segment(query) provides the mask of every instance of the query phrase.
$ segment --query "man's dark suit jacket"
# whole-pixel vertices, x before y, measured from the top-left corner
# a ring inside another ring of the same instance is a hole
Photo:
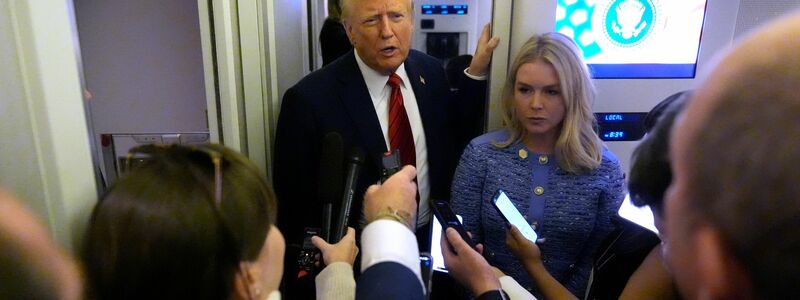
[[[284,94],[276,132],[273,181],[279,204],[278,226],[285,236],[289,246],[286,254],[287,262],[285,275],[289,278],[297,274],[296,261],[297,249],[291,245],[302,245],[304,227],[322,227],[322,204],[318,197],[319,181],[332,179],[318,178],[323,137],[330,132],[338,132],[343,138],[345,157],[352,147],[359,147],[365,155],[353,201],[349,225],[359,230],[363,194],[369,185],[377,183],[380,178],[382,154],[387,151],[383,133],[365,82],[356,62],[354,51],[350,52],[327,66],[306,76]],[[466,143],[483,131],[486,93],[486,82],[473,80],[463,75],[458,93],[450,91],[441,61],[415,50],[411,50],[404,64],[417,101],[426,138],[431,198],[449,199],[451,181],[456,164]],[[338,203],[334,203],[332,220],[336,221],[339,210]]]
[[[419,280],[411,270],[401,264],[394,262],[382,262],[369,267],[364,272],[359,278],[356,287],[356,299],[378,299],[382,300],[407,299],[425,299],[423,288]],[[502,300],[509,299],[507,295],[499,290],[486,292],[475,298],[477,300]]]
[[[383,262],[371,266],[360,276],[356,285],[356,299],[379,299],[383,300],[400,299],[417,299],[421,300],[425,298],[423,288],[418,278],[410,269],[403,265],[395,262]]]

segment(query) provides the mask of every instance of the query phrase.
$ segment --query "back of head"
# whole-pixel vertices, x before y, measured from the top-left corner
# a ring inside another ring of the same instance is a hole
[[[81,290],[80,276],[75,265],[68,256],[63,253],[49,237],[44,227],[19,203],[10,195],[0,189],[0,299],[79,299]]]
[[[643,206],[647,205],[654,209],[657,214],[663,212],[662,208],[664,195],[672,179],[672,173],[670,168],[669,149],[669,140],[673,124],[677,116],[683,109],[686,99],[691,95],[687,90],[671,95],[655,106],[647,115],[645,119],[645,127],[648,133],[632,154],[632,164],[628,184],[628,188],[633,203],[638,206]]]
[[[584,62],[579,48],[568,36],[555,32],[532,36],[521,48],[509,70],[503,91],[502,101],[504,110],[503,114],[505,123],[512,133],[508,141],[498,146],[506,146],[520,138],[523,130],[516,118],[514,103],[514,92],[517,80],[517,72],[524,64],[542,61],[549,63],[557,73],[560,84],[560,89],[566,110],[561,129],[561,133],[556,144],[555,155],[560,167],[569,173],[581,173],[594,169],[599,165],[602,158],[602,147],[600,139],[593,130],[595,119],[591,109],[595,96],[595,90],[588,67]]]
[[[328,18],[330,18],[334,20],[340,20],[342,12],[341,6],[340,4],[340,0],[329,0],[327,1],[328,13]]]
[[[800,298],[800,291],[796,286],[800,279],[800,236],[795,231],[800,225],[800,139],[800,96],[797,91],[800,80],[800,40],[800,14],[771,25],[743,42],[721,62],[691,105],[697,112],[698,125],[687,137],[686,166],[694,166],[687,173],[691,189],[690,206],[699,212],[702,218],[720,231],[734,256],[740,261],[758,296],[767,299],[783,299]]]
[[[234,277],[241,261],[252,261],[257,258],[266,238],[267,232],[275,220],[276,204],[271,188],[254,165],[240,154],[218,145],[205,145],[194,147],[148,145],[135,150],[147,157],[146,161],[116,182],[95,207],[85,241],[84,257],[92,296],[102,299],[138,299],[161,298],[212,299],[229,298],[233,292]],[[217,171],[214,157],[220,157]]]

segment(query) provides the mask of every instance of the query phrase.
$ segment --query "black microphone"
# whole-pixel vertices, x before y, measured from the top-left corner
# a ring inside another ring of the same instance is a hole
[[[341,195],[342,191],[343,160],[344,156],[343,149],[343,140],[341,135],[337,132],[328,132],[323,139],[322,150],[317,181],[319,185],[318,194],[318,199],[323,203],[322,228],[322,236],[326,241],[330,241],[332,231],[331,227],[333,202]]]
[[[331,243],[337,243],[345,234],[347,225],[349,221],[349,217],[352,203],[355,192],[355,187],[358,180],[359,171],[364,158],[363,151],[359,148],[355,147],[351,149],[344,193],[341,205],[341,209],[337,225],[337,229]]]

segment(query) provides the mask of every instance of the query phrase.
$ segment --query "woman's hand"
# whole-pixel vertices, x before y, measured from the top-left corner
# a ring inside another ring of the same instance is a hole
[[[519,230],[515,226],[511,225],[506,235],[506,244],[513,254],[521,261],[528,273],[535,283],[543,295],[543,299],[579,299],[570,292],[547,271],[542,262],[540,249],[535,243],[525,238]],[[545,239],[539,239],[538,242],[542,243]]]
[[[359,249],[355,244],[355,231],[352,227],[348,227],[346,235],[336,244],[329,244],[321,238],[317,236],[312,237],[311,242],[321,251],[325,264],[328,265],[338,262],[344,262],[349,264],[352,266],[359,251]]]
[[[510,226],[506,233],[506,244],[513,254],[521,261],[526,264],[530,263],[533,264],[541,264],[541,252],[538,246],[523,236],[523,234],[513,225]]]

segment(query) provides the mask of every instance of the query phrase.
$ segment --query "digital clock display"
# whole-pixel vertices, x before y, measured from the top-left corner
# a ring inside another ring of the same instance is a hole
[[[623,139],[625,136],[625,132],[623,131],[608,131],[610,132],[606,132],[603,134],[603,138],[609,140],[619,139]]]
[[[457,5],[422,5],[421,7],[423,15],[466,15],[468,12],[468,5],[459,4]]]
[[[598,134],[601,139],[605,141],[632,141],[639,140],[645,133],[643,123],[646,113],[595,113],[598,125]]]

